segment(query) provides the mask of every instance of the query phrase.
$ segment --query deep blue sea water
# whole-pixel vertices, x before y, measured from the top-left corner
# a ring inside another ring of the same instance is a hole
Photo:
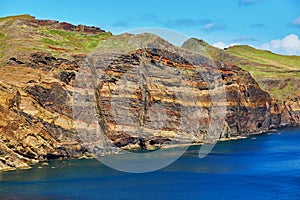
[[[266,134],[241,140],[220,142],[216,145],[211,153],[205,159],[198,159],[198,153],[199,147],[193,146],[177,161],[164,169],[154,172],[142,174],[133,174],[116,171],[105,166],[96,160],[77,160],[53,161],[47,166],[35,166],[29,170],[19,170],[8,172],[0,172],[0,199],[231,199],[300,199],[300,129],[295,129],[281,130],[279,134]]]

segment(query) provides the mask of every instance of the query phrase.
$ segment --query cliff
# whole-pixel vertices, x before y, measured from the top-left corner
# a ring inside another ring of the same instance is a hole
[[[96,150],[105,156],[107,145],[131,150],[140,149],[150,150],[183,144],[202,143],[209,141],[264,132],[271,128],[299,123],[299,101],[284,103],[285,107],[277,107],[268,93],[262,89],[249,73],[232,62],[213,59],[192,49],[176,47],[155,35],[149,34],[132,35],[128,34],[114,36],[95,27],[75,26],[55,21],[38,20],[27,15],[9,18],[1,18],[0,23],[1,63],[0,76],[0,170],[7,170],[17,168],[28,168],[30,164],[59,158],[75,158],[92,155]],[[96,132],[100,126],[101,134]]]

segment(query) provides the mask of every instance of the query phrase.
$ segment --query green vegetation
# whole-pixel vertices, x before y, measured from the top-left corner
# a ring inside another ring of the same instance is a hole
[[[28,14],[22,14],[24,15],[20,15],[12,16],[4,17],[0,18],[0,23],[1,21],[10,20],[16,20],[21,19],[26,20],[26,19],[30,20],[35,18],[33,17]]]
[[[296,89],[294,85],[293,82],[295,81],[290,81],[292,82],[289,82],[286,86],[281,89],[280,90],[280,86],[278,87],[274,87],[269,91],[270,95],[276,99],[283,99],[292,98],[294,96],[295,90],[297,90],[297,87]]]
[[[40,26],[32,25],[32,21],[36,19],[29,15],[20,15],[18,16],[13,16],[0,18],[1,29],[0,30],[0,66],[5,65],[10,58],[24,53],[29,54],[39,51],[44,52],[50,52],[54,56],[68,58],[74,54],[87,54],[96,48],[101,41],[105,40],[111,36],[111,33],[107,32],[102,32],[95,34],[88,34],[84,32],[76,31],[59,30],[54,26]]]
[[[300,56],[287,56],[275,54],[269,51],[256,49],[252,47],[243,45],[229,47],[225,52],[229,53],[238,57],[236,64],[245,70],[249,71],[252,75],[258,82],[261,87],[270,93],[271,96],[275,99],[285,99],[293,97],[298,90],[295,86],[295,81],[300,81]],[[275,80],[278,80],[278,84],[272,84],[270,83]]]
[[[0,39],[4,39],[5,38],[5,34],[4,34],[0,32]]]
[[[283,79],[291,77],[299,77],[300,69],[300,56],[286,56],[275,54],[269,51],[261,50],[256,49],[245,45],[240,46],[234,46],[227,49],[226,52],[230,53],[238,57],[235,62],[237,64],[244,69],[248,71],[255,77],[258,79],[268,78]]]
[[[51,39],[47,38],[43,38],[40,40],[44,43],[52,45],[59,45],[60,43]]]
[[[43,27],[38,30],[44,35],[40,40],[41,42],[46,45],[46,49],[50,44],[53,48],[64,50],[68,52],[77,53],[88,53],[95,49],[99,43],[99,42],[108,38],[112,35],[111,34],[106,32],[97,34],[95,35],[88,35],[84,33],[72,31],[54,30],[52,29],[48,30]]]
[[[146,33],[138,35],[134,35],[125,33],[102,41],[100,42],[98,47],[102,53],[106,52],[121,53],[130,53],[143,46],[144,43],[144,47],[148,47],[147,46],[146,44],[151,42],[158,38],[155,34]]]
[[[7,22],[5,23],[7,27],[8,26],[9,26],[13,24],[15,20],[31,20],[35,19],[35,18],[27,14],[25,14],[23,15],[12,16],[4,17],[0,18],[0,23],[3,22]]]
[[[271,65],[276,66],[280,69],[284,71],[289,70],[300,70],[300,57],[298,56],[286,56],[275,54],[269,51],[262,50],[256,49],[252,47],[243,45],[239,45],[241,46],[235,46],[228,48],[227,52],[229,52],[234,54],[240,57],[248,59],[254,61],[258,63],[273,66]]]

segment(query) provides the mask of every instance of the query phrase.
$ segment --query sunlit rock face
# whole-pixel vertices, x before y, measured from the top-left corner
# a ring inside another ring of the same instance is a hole
[[[232,64],[213,61],[205,56],[172,46],[156,36],[145,34],[141,36],[128,36],[131,44],[133,40],[144,48],[133,50],[124,48],[128,51],[123,52],[118,49],[110,52],[106,48],[110,42],[108,41],[104,44],[87,59],[84,66],[78,72],[75,85],[76,107],[74,113],[80,128],[85,127],[89,129],[88,133],[81,130],[85,136],[86,145],[95,145],[96,129],[101,129],[101,133],[98,133],[99,146],[94,148],[103,148],[108,141],[103,142],[101,134],[105,135],[109,142],[108,143],[124,149],[149,149],[161,148],[170,145],[201,143],[222,138],[228,138],[236,136],[267,131],[269,127],[271,98],[266,92],[262,91],[249,73]],[[140,39],[147,37],[153,37],[150,43],[142,45]],[[123,39],[125,35],[113,38],[114,42]],[[86,113],[86,108],[92,110]],[[96,102],[96,106],[89,106]]]

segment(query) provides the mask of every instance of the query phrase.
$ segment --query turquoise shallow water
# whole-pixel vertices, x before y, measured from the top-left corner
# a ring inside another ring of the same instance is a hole
[[[280,131],[281,134],[266,134],[241,140],[221,142],[216,145],[211,153],[205,159],[198,159],[198,153],[199,147],[191,147],[179,160],[167,167],[158,171],[144,174],[133,174],[116,171],[105,166],[96,160],[79,160],[53,161],[47,166],[35,166],[29,170],[21,170],[0,173],[0,199],[232,199],[300,199],[300,129],[290,129]]]

